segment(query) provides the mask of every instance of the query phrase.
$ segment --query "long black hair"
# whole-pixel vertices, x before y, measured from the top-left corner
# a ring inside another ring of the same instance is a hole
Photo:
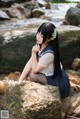
[[[53,36],[54,33],[56,28],[54,24],[46,22],[42,24],[37,31],[37,33],[40,32],[41,32],[41,33],[43,36],[43,43],[45,43],[47,39],[51,39],[49,42],[49,43],[52,47],[54,51],[54,63],[53,61],[54,65],[54,75],[55,77],[59,75],[61,75],[61,71],[60,60],[59,45],[58,43],[59,37],[58,39],[58,34],[56,31],[56,37],[53,39],[52,40]]]

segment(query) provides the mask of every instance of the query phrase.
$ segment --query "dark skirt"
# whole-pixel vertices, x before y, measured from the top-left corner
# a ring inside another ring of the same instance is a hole
[[[62,76],[58,76],[55,78],[52,76],[46,76],[48,84],[50,85],[57,86],[59,87],[59,91],[60,91],[61,98],[65,98],[69,96],[70,96],[70,86],[69,79],[65,71],[64,70],[63,68],[62,72]]]

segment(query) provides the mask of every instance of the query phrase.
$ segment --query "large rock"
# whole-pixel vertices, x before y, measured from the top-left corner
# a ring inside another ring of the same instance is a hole
[[[77,3],[76,7],[80,8],[80,3]]]
[[[45,14],[43,10],[41,9],[33,9],[32,12],[32,17],[34,17],[39,18],[40,16]]]
[[[7,10],[7,14],[11,17],[17,18],[20,19],[30,18],[31,16],[31,11],[30,10],[23,7],[22,5],[16,3],[14,4]]]
[[[4,100],[5,102],[3,105],[3,107],[7,109],[8,110],[9,110],[10,115],[10,119],[44,119],[42,118],[47,119],[60,119],[61,117],[61,105],[60,96],[59,92],[58,87],[55,87],[47,85],[45,86],[37,83],[26,81],[24,82],[26,83],[18,84],[17,83],[14,85],[15,82],[14,81],[11,85],[11,83],[8,84],[10,84],[9,88],[6,92],[6,93],[3,98],[3,102]]]
[[[29,19],[28,21],[24,20],[25,21],[16,22],[16,24],[8,23],[5,28],[6,29],[7,27],[11,30],[1,30],[1,31],[0,34],[1,34],[0,39],[0,72],[4,73],[8,73],[12,71],[21,71],[26,63],[29,59],[31,55],[31,51],[32,47],[35,43],[35,34],[39,25],[41,25],[44,21],[43,19],[42,21],[35,19],[35,20],[33,19],[34,22],[32,23],[31,19],[29,24]],[[60,48],[61,58],[63,62],[64,67],[66,68],[70,68],[72,63],[75,58],[80,56],[80,28],[78,27],[72,26],[68,26],[64,25],[66,26],[61,26],[57,28],[58,30],[59,35],[60,39]],[[19,26],[20,23],[23,26]],[[18,29],[13,29],[14,27]],[[3,25],[1,28],[2,29]]]
[[[37,25],[37,27],[45,21],[43,20],[29,19],[31,20],[23,20],[17,21],[12,23],[12,21],[10,22],[4,23],[1,25],[0,26],[0,54],[1,58],[0,56],[0,72],[4,73],[8,73],[12,71],[18,71],[22,70],[25,64],[29,59],[31,55],[31,51],[32,47],[35,43],[35,36],[34,34],[36,33],[37,29],[35,29],[36,27]]]
[[[69,8],[65,16],[64,24],[71,25],[75,25],[76,26],[80,25],[80,9],[76,7],[73,7]]]
[[[29,32],[31,31],[27,32],[26,30],[21,31],[23,30],[13,30],[11,34],[11,31],[7,31],[4,35],[5,35],[3,39],[3,37],[0,37],[0,56],[1,54],[0,61],[0,65],[2,74],[4,71],[5,73],[16,70],[21,70],[22,68],[29,59],[31,54],[30,54],[33,44],[35,43],[34,36],[33,32]]]
[[[79,56],[80,56],[80,51],[79,53],[80,49],[80,28],[78,27],[67,25],[68,26],[64,25],[59,27],[58,26],[58,30],[60,41],[59,40],[60,49],[60,53],[62,61],[63,64],[65,68],[72,68],[72,64],[73,60],[74,59]]]

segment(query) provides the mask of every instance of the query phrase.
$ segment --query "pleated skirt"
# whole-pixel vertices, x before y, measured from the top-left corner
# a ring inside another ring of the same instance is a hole
[[[64,69],[62,71],[62,76],[57,76],[55,79],[54,76],[46,76],[47,81],[49,85],[58,86],[59,88],[60,93],[61,97],[61,98],[65,98],[69,96],[70,96],[70,86],[69,79]]]

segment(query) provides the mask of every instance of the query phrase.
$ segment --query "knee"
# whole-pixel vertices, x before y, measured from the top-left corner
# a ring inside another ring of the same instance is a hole
[[[30,81],[36,82],[36,76],[35,75],[37,74],[31,73],[29,77],[30,77]]]

